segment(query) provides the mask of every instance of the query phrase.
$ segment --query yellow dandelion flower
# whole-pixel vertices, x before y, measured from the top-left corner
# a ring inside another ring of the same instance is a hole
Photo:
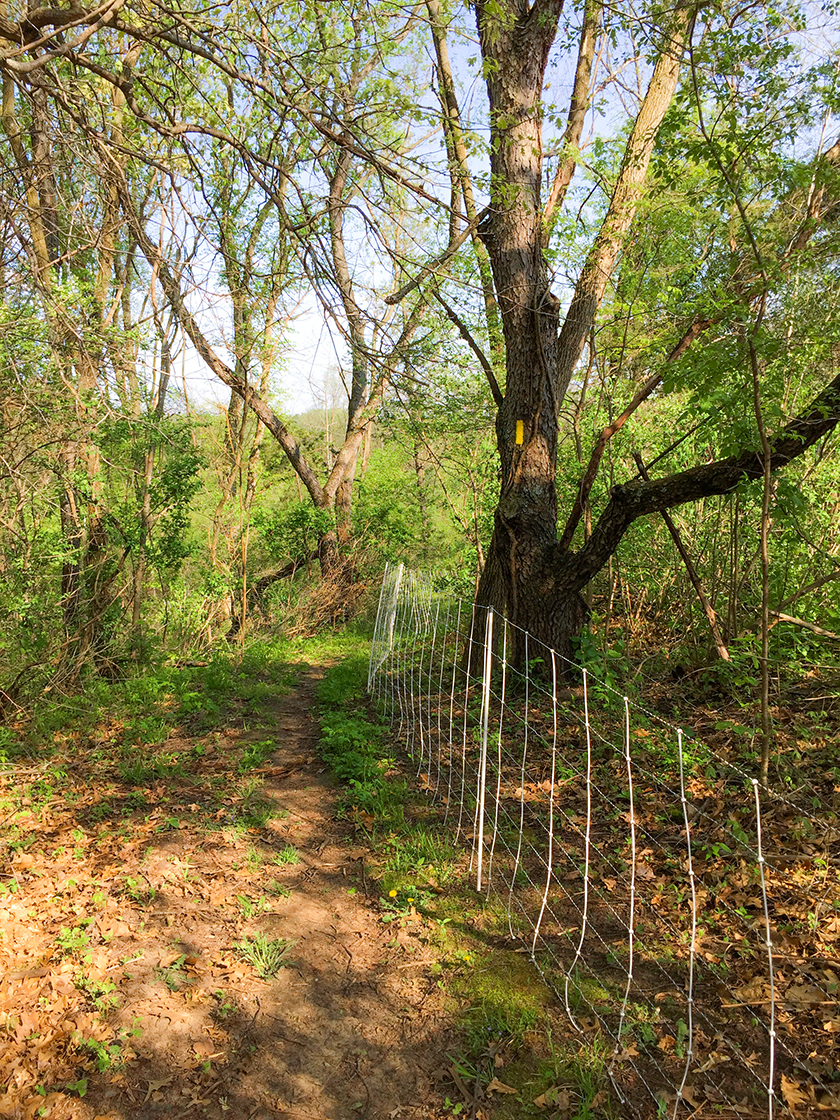
[[[389,893],[389,897],[393,898],[397,897],[398,892],[394,889],[392,889]]]
[[[414,903],[415,899],[411,897],[409,897],[407,901],[411,904],[412,903]]]

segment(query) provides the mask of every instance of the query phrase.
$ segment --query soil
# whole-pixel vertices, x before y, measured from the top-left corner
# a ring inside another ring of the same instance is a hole
[[[378,893],[365,866],[372,854],[347,822],[337,821],[335,783],[316,754],[317,727],[311,714],[319,669],[310,669],[291,692],[274,702],[278,748],[259,772],[261,802],[272,802],[278,814],[247,833],[201,828],[205,810],[194,805],[196,828],[181,817],[176,826],[138,836],[136,828],[100,830],[94,846],[60,816],[42,819],[39,849],[58,844],[51,864],[33,848],[17,851],[11,866],[17,890],[0,899],[0,1081],[10,1087],[0,1098],[0,1116],[62,1120],[155,1120],[186,1117],[237,1120],[425,1120],[443,1115],[435,1074],[446,1060],[450,1021],[430,968],[434,956],[409,930],[382,923]],[[284,964],[271,979],[261,979],[236,947],[257,936],[288,943]]]

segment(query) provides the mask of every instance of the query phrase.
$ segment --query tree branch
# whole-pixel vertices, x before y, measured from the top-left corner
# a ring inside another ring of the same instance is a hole
[[[501,408],[504,398],[492,367],[488,359],[473,337],[467,326],[452,308],[446,302],[438,292],[434,292],[435,297],[442,307],[450,320],[456,327],[464,340],[470,347],[478,359],[484,372],[490,387],[493,398],[497,408]]]
[[[452,258],[460,247],[477,229],[480,222],[488,213],[488,209],[484,208],[480,213],[476,214],[466,227],[455,238],[451,240],[442,253],[421,268],[416,277],[409,281],[396,291],[385,297],[385,304],[391,306],[399,303],[422,283],[426,278],[434,273]]]
[[[187,309],[179,280],[146,233],[143,223],[136,211],[122,168],[112,156],[105,145],[100,145],[102,158],[110,165],[123,214],[138,245],[152,268],[156,268],[160,283],[180,325],[212,372],[241,398],[246,406],[252,410],[278,442],[309,493],[315,505],[321,507],[324,503],[324,491],[295,437],[253,387],[235,373],[210,345],[191,312]]]
[[[625,150],[624,158],[606,216],[581,273],[558,339],[558,382],[554,392],[558,401],[564,397],[590,331],[641,199],[656,138],[675,91],[690,18],[689,9],[675,10],[667,39],[655,67]]]
[[[587,543],[571,560],[557,547],[555,554],[563,571],[563,579],[579,589],[591,580],[614,552],[627,529],[639,517],[711,496],[731,493],[740,483],[762,478],[764,471],[764,455],[758,450],[749,450],[728,458],[651,481],[638,480],[613,488],[610,500]],[[814,400],[805,412],[787,424],[776,436],[769,440],[771,471],[782,469],[835,428],[840,420],[840,373]]]
[[[800,599],[823,586],[840,578],[840,568],[836,568],[827,575],[813,581],[800,589],[781,603],[779,607],[788,607],[792,605]]]
[[[592,486],[597,474],[603,454],[609,441],[623,426],[630,417],[661,383],[663,375],[658,372],[650,378],[635,395],[625,410],[610,424],[603,429],[592,451],[590,460],[585,471],[569,517],[559,544],[560,549],[567,549],[570,545],[584,508],[588,501]]]
[[[840,641],[840,635],[820,627],[806,620],[780,612],[772,609],[769,613],[777,622],[785,622],[802,627],[820,636],[836,641]]]
[[[573,89],[569,104],[568,118],[561,149],[561,158],[543,210],[543,239],[547,242],[552,216],[562,205],[577,164],[577,153],[589,104],[591,75],[598,29],[601,20],[602,6],[600,0],[586,0]]]
[[[665,373],[659,373],[652,376],[639,391],[625,410],[612,424],[604,428],[591,454],[589,463],[581,481],[580,487],[560,541],[560,549],[570,547],[576,529],[594,483],[607,442],[618,432],[630,416],[661,383]],[[717,320],[710,319],[696,319],[684,333],[682,337],[665,358],[666,365],[678,360],[686,351],[697,337]]]

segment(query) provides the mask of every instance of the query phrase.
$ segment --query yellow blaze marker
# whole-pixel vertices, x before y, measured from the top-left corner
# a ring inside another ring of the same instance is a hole
[[[515,441],[517,445],[522,445],[524,441],[524,422],[521,420],[516,420],[516,432]]]

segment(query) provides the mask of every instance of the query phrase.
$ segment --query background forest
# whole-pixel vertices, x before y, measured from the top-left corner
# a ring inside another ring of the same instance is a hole
[[[13,1120],[345,1115],[575,1120],[839,1115],[840,773],[840,28],[836,3],[622,0],[265,0],[105,0],[100,4],[8,0],[0,14],[0,1112]],[[371,628],[386,561],[425,573],[392,576],[370,677]],[[378,718],[398,721],[411,762]]]
[[[564,645],[570,628],[542,622],[523,594],[575,596],[569,652],[613,666],[628,656],[647,678],[711,672],[713,682],[749,691],[784,669],[834,666],[840,629],[837,423],[837,56],[832,11],[789,5],[658,10],[488,2],[468,7],[347,1],[338,4],[161,8],[115,3],[90,11],[33,7],[5,17],[3,55],[0,366],[3,435],[0,480],[0,692],[6,717],[19,717],[39,695],[121,677],[162,654],[188,659],[263,626],[294,635],[348,619],[366,604],[386,558],[436,572],[442,585],[501,607]],[[530,34],[541,36],[530,107],[515,126],[501,105],[505,61]],[[516,323],[500,214],[515,217],[523,254],[536,252],[531,311]],[[495,589],[510,546],[521,560],[541,534],[539,565]],[[648,471],[659,491],[612,530],[617,494],[641,494]],[[517,183],[512,150],[530,152],[532,187]],[[537,138],[530,150],[504,138],[524,122]],[[521,477],[541,475],[539,500],[516,493]],[[708,469],[694,488],[677,494],[674,481]],[[712,471],[736,459],[741,466],[721,481]],[[543,207],[538,233],[524,229],[538,205]],[[314,384],[309,410],[300,385]]]

